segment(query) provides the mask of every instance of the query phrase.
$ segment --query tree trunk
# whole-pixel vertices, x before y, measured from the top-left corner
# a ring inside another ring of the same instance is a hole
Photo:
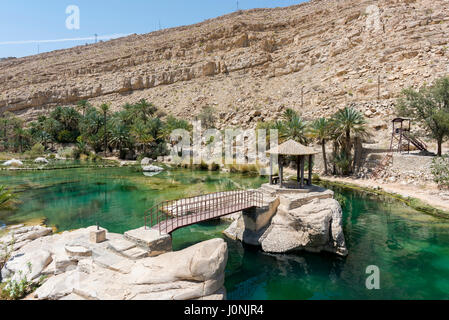
[[[105,127],[104,136],[104,154],[106,158],[107,156],[107,117],[105,112],[104,117],[104,129]]]
[[[338,150],[337,150],[338,148],[337,143],[338,142],[334,141],[333,146],[333,159],[334,157],[333,164],[333,174],[335,175],[337,174],[335,158],[336,158]]]
[[[322,141],[322,144],[323,160],[325,171],[325,175],[329,174],[328,173],[327,161],[326,152],[326,148],[325,144],[326,142],[324,138]]]
[[[351,157],[351,137],[350,130],[346,130],[346,144],[345,148],[347,160],[349,161],[349,166],[347,169],[348,173],[351,174],[352,172],[352,165],[350,161]]]
[[[442,156],[442,147],[443,139],[438,139],[437,143],[438,145],[438,147],[437,156],[440,157]]]

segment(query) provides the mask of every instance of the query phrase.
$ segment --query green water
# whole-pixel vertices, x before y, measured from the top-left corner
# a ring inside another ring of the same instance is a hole
[[[226,286],[229,299],[449,299],[449,221],[421,214],[397,202],[358,192],[335,189],[347,199],[344,209],[344,228],[349,254],[345,259],[329,254],[317,254],[303,253],[276,255],[267,254],[254,247],[244,246],[239,242],[227,240],[229,251],[229,259],[226,272]],[[8,215],[0,213],[0,225],[17,223],[37,218],[46,218],[49,225],[56,225],[61,231],[93,225],[97,222],[111,231],[121,233],[132,228],[142,227],[143,221],[143,212],[157,202],[201,193],[258,186],[265,181],[259,178],[237,175],[180,170],[163,173],[154,177],[146,177],[130,168],[111,169],[74,169],[32,172],[0,172],[0,183],[15,187],[19,192],[21,203],[17,211]],[[200,241],[222,236],[222,231],[229,225],[218,220],[178,230],[173,235],[174,250],[179,250]],[[377,265],[380,270],[380,290],[366,290],[365,283],[367,276],[366,267],[370,265]]]

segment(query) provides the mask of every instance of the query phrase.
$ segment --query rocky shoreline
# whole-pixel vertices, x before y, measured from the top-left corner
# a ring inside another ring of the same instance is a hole
[[[52,229],[41,226],[18,226],[10,228],[8,234],[0,239],[1,253],[8,243],[12,251],[10,257],[1,271],[1,281],[8,281],[8,279],[19,280],[24,277],[31,282],[39,282],[45,278],[42,285],[33,293],[29,294],[26,299],[37,300],[190,300],[194,299],[217,300],[225,299],[224,274],[228,256],[227,245],[223,239],[214,239],[202,242],[177,252],[166,252],[154,257],[150,257],[148,251],[121,235],[107,232],[105,241],[98,243],[92,242],[92,232],[97,232],[96,226],[52,235]],[[31,265],[31,271],[26,273],[27,265]]]

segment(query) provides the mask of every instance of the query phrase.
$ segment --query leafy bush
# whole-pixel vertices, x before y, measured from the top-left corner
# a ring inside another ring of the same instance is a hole
[[[39,143],[35,143],[37,144],[34,144],[30,151],[28,153],[30,157],[37,157],[41,156],[45,153],[45,149],[43,145]]]
[[[334,198],[335,200],[339,202],[339,203],[342,208],[346,208],[345,207],[347,203],[346,198],[342,195],[338,193],[335,193]]]
[[[210,171],[219,171],[220,169],[220,165],[215,163],[215,162],[211,164],[210,167]]]
[[[70,143],[75,142],[77,137],[74,133],[67,130],[63,130],[58,133],[57,140],[62,143]]]
[[[32,271],[32,267],[31,263],[27,263],[28,271],[24,274],[22,270],[18,272],[19,276],[18,279],[13,278],[9,279],[2,284],[1,293],[2,297],[9,300],[16,300],[24,298],[28,294],[32,292],[43,282],[44,278],[42,276],[37,283],[32,282],[29,277]]]
[[[73,154],[73,148],[68,147],[66,148],[65,148],[58,150],[58,155],[63,158],[71,158]]]
[[[351,169],[351,167],[352,159],[349,157],[343,152],[342,152],[336,156],[333,160],[336,166],[340,173],[344,175],[348,175]]]
[[[89,156],[90,154],[89,150],[88,152],[88,147],[86,143],[82,141],[80,141],[76,144],[78,145],[72,150],[72,152],[71,156],[75,159],[80,159],[80,158],[82,155]]]
[[[6,243],[0,242],[0,250],[1,248],[0,255],[0,270],[2,270],[4,266],[9,259],[13,250],[15,242],[14,235],[12,239],[9,243]]]
[[[434,158],[434,159],[431,166],[431,171],[434,177],[434,181],[440,186],[445,187],[449,187],[449,155],[443,155],[445,156]]]

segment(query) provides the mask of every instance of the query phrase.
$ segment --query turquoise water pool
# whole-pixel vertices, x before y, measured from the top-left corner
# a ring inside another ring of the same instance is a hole
[[[229,299],[449,299],[449,221],[423,214],[390,199],[353,191],[334,189],[347,199],[344,209],[344,229],[349,255],[343,258],[328,254],[301,253],[274,255],[263,253],[259,249],[226,239],[229,249],[229,259],[226,271],[226,285]],[[143,225],[143,214],[145,210],[160,201],[204,193],[240,188],[257,187],[265,181],[261,178],[242,175],[178,170],[165,172],[153,177],[146,177],[132,168],[74,169],[28,172],[0,172],[0,183],[14,187],[18,192],[21,203],[14,213],[0,213],[0,223],[12,224],[44,217],[49,225],[54,225],[60,230],[68,230],[92,225],[97,222],[111,231],[120,233]],[[223,236],[222,232],[229,224],[219,221],[212,221],[176,231],[173,235],[174,250],[181,249],[200,241]],[[381,290],[371,290],[365,288],[366,268],[370,265],[379,266]]]

